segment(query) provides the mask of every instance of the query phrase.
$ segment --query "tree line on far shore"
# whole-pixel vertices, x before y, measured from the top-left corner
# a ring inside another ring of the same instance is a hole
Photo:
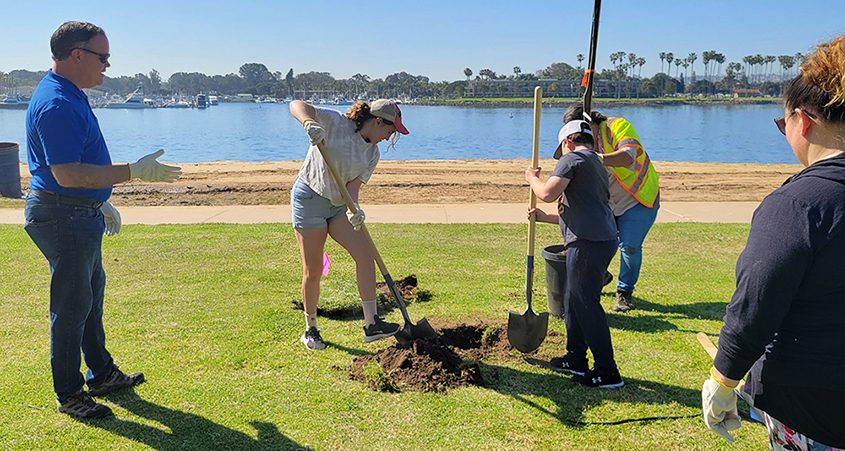
[[[477,97],[521,97],[534,81],[545,81],[547,96],[572,96],[572,91],[561,88],[579,83],[583,73],[584,54],[577,54],[578,67],[559,61],[533,73],[525,73],[516,65],[512,74],[499,74],[486,67],[476,73],[468,67],[463,70],[464,80],[433,82],[426,76],[400,72],[374,79],[365,74],[358,73],[347,79],[337,79],[327,72],[310,72],[295,74],[293,68],[284,73],[271,71],[262,63],[246,63],[241,66],[237,74],[211,75],[195,72],[176,72],[165,81],[154,68],[147,74],[139,73],[133,76],[106,77],[104,83],[97,89],[105,94],[125,95],[141,87],[147,95],[195,95],[199,93],[215,93],[225,95],[245,93],[261,96],[304,98],[323,98],[340,95],[348,97],[399,97],[445,99],[461,98],[468,94]],[[697,76],[695,71],[696,53],[690,53],[684,58],[677,57],[671,52],[660,52],[661,71],[649,78],[642,78],[641,71],[647,59],[634,53],[615,52],[610,55],[611,67],[596,73],[596,79],[611,97],[657,97],[681,94],[702,95],[731,94],[741,89],[757,91],[764,95],[780,96],[785,81],[803,61],[803,55],[748,55],[739,62],[729,62],[722,76],[722,66],[726,61],[724,55],[714,50],[702,52],[703,76]],[[44,75],[44,71],[13,70],[7,73],[0,72],[0,88],[7,90],[24,90],[34,87]],[[668,67],[664,73],[664,61]]]

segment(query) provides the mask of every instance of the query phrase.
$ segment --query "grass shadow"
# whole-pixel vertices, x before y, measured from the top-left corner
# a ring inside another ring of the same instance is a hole
[[[724,318],[727,303],[724,301],[700,301],[687,304],[669,305],[654,303],[647,300],[634,296],[633,301],[635,309],[673,315],[677,315],[692,319],[699,319],[719,321]]]
[[[293,441],[280,432],[275,424],[258,421],[249,422],[257,431],[257,439],[239,431],[223,426],[198,415],[173,409],[144,400],[133,391],[106,396],[108,400],[138,416],[160,424],[163,429],[114,417],[92,422],[91,425],[108,431],[158,450],[182,451],[188,449],[248,449],[299,450],[310,449]]]
[[[570,377],[555,373],[534,373],[483,362],[479,362],[485,382],[485,387],[514,398],[572,427],[582,428],[594,425],[611,425],[638,422],[648,422],[686,419],[693,421],[700,417],[700,392],[686,388],[664,384],[658,382],[629,378],[624,378],[626,387],[616,390],[605,390],[584,387],[572,381]],[[584,413],[609,401],[614,402],[661,406],[654,416],[643,416],[632,418],[604,418],[600,420],[589,420]],[[550,409],[539,404],[530,398],[539,397],[548,399],[556,405],[556,409]],[[535,359],[526,359],[527,363],[549,369],[547,362]]]
[[[607,313],[606,315],[609,328],[631,331],[650,333],[659,333],[678,329],[676,325],[670,322],[654,316],[644,315],[634,315],[623,313]]]

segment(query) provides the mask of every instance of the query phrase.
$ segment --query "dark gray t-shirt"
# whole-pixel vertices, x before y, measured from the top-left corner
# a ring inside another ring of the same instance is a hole
[[[562,155],[551,175],[571,180],[564,191],[565,203],[559,198],[560,228],[566,244],[579,240],[598,241],[613,240],[617,238],[617,227],[609,203],[609,192],[607,172],[597,154],[588,150],[578,150]]]

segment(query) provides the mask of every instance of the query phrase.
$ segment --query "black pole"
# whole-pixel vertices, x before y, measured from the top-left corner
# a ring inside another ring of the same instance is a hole
[[[586,81],[586,88],[583,101],[583,117],[589,122],[591,122],[591,107],[596,55],[597,41],[598,37],[599,23],[601,4],[601,0],[594,0],[594,9],[588,65],[587,72],[585,73]]]

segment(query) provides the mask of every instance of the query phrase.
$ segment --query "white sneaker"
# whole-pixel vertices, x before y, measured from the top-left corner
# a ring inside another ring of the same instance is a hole
[[[304,344],[306,348],[313,350],[322,350],[326,348],[326,345],[321,336],[319,330],[315,327],[311,327],[301,336],[300,341]]]

